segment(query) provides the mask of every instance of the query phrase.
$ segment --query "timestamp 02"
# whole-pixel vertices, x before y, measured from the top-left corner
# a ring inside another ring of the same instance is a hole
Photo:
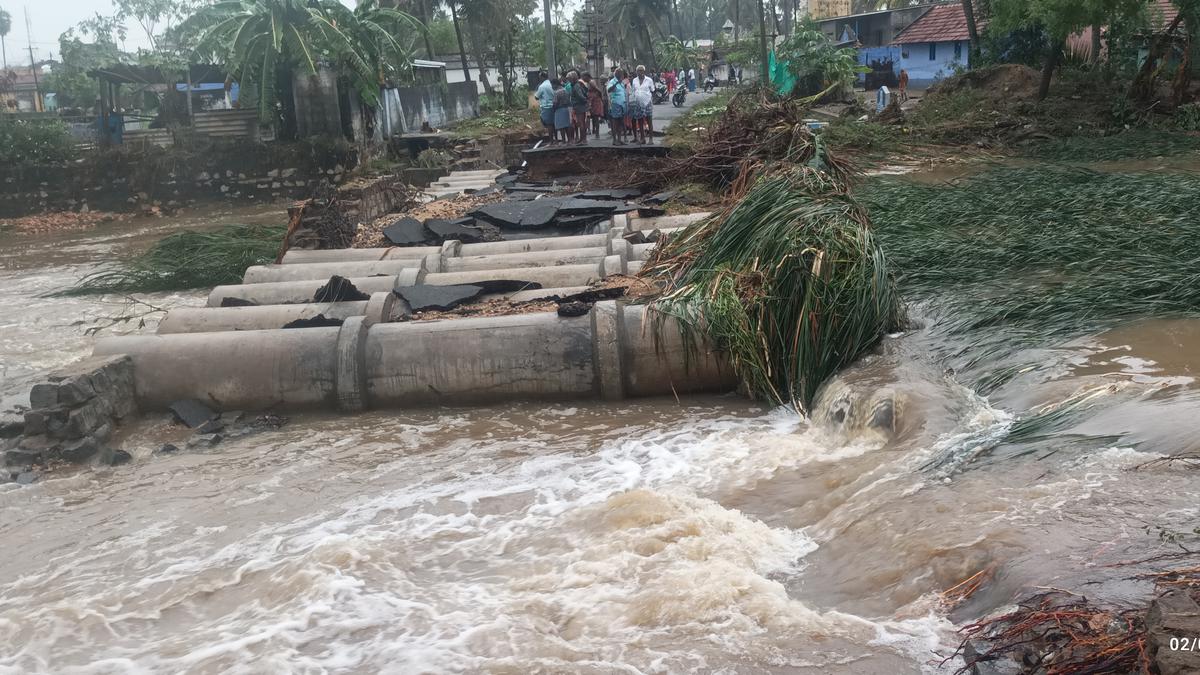
[[[1200,635],[1193,637],[1171,637],[1169,640],[1169,649],[1172,651],[1183,651],[1200,652]]]

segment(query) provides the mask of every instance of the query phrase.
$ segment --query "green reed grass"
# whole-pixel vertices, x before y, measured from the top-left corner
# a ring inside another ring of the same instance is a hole
[[[652,260],[643,274],[664,280],[667,290],[652,302],[661,315],[678,318],[686,330],[705,335],[728,353],[735,370],[753,395],[777,403],[791,403],[804,412],[809,407],[820,384],[869,348],[900,321],[901,306],[883,254],[874,238],[866,212],[849,195],[843,183],[814,167],[796,167],[759,178],[743,199],[725,211],[692,226],[676,236]]]
[[[251,225],[230,225],[211,232],[180,232],[165,237],[145,252],[87,276],[58,295],[78,295],[118,293],[159,292],[193,289],[240,282],[247,267],[274,261],[286,229],[278,226]]]
[[[1046,167],[1003,168],[943,185],[924,185],[892,178],[869,180],[859,194],[871,212],[878,236],[906,297],[916,301],[931,300],[941,326],[951,331],[985,335],[994,329],[1029,338],[1082,334],[1129,318],[1200,313],[1200,175],[1185,173],[1101,173],[1087,170]]]
[[[1136,129],[1106,136],[1077,135],[1054,139],[1029,146],[1024,154],[1041,159],[1065,162],[1091,162],[1151,159],[1157,157],[1172,157],[1200,152],[1200,135],[1185,133],[1176,130]]]

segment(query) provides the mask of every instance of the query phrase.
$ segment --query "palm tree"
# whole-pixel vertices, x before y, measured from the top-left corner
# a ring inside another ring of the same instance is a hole
[[[5,10],[0,7],[0,53],[3,57],[3,68],[6,72],[8,70],[6,49],[5,38],[11,30],[12,24],[11,15]]]
[[[380,85],[387,79],[411,68],[412,48],[398,37],[425,28],[408,13],[378,6],[376,0],[367,0],[351,10],[336,0],[225,0],[201,9],[181,26],[181,34],[197,35],[195,50],[198,55],[224,60],[232,73],[257,85],[260,110],[265,116],[277,100],[277,84],[299,68],[316,75],[319,62],[328,62],[340,67],[367,104],[376,105]]]
[[[661,18],[668,15],[671,9],[668,0],[606,0],[602,3],[604,16],[608,18],[605,28],[609,44],[613,46],[615,52],[647,66],[652,70],[656,69],[655,59],[651,32],[661,35]]]

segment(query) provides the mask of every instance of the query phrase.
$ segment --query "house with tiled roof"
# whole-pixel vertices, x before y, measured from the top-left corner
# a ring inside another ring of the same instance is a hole
[[[900,47],[900,67],[908,73],[911,87],[923,88],[954,73],[957,69],[969,67],[969,36],[965,14],[961,3],[955,2],[951,4],[936,5],[898,34],[892,43]],[[981,23],[979,31],[985,27]]]

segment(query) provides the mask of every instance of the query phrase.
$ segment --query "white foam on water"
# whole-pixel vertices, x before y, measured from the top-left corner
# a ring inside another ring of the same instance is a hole
[[[769,526],[706,497],[722,488],[807,462],[825,462],[870,451],[870,446],[825,447],[793,412],[775,411],[753,419],[729,417],[691,419],[631,430],[626,438],[603,443],[589,454],[529,450],[541,444],[537,434],[497,441],[450,441],[447,447],[400,453],[364,471],[338,464],[339,480],[356,480],[363,489],[287,522],[203,527],[163,521],[87,551],[71,550],[43,570],[0,584],[0,638],[23,648],[0,656],[0,667],[32,672],[474,672],[483,671],[712,672],[742,660],[803,658],[832,664],[847,656],[827,644],[875,646],[919,663],[930,643],[945,641],[944,625],[925,617],[875,623],[839,612],[816,612],[788,594],[781,580],[797,573],[816,544],[801,530]],[[256,487],[262,495],[283,493],[295,479],[274,474]],[[234,509],[270,508],[270,498],[253,505],[242,499],[230,502]],[[380,441],[361,441],[359,452],[372,457]],[[322,462],[310,447],[307,463]],[[412,428],[397,424],[398,438]]]

